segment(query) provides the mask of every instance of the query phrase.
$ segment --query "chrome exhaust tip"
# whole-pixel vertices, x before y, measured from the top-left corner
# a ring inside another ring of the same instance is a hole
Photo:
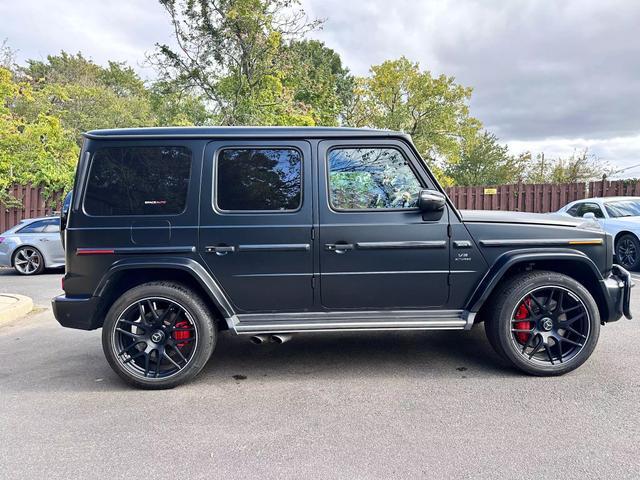
[[[291,334],[276,334],[271,336],[271,341],[274,343],[278,344],[282,344],[290,340],[291,340],[292,336]]]
[[[258,345],[264,344],[269,342],[270,339],[268,335],[255,335],[250,337],[250,341],[255,344]]]

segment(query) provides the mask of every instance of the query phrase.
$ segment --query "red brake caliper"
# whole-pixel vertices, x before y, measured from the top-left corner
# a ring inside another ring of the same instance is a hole
[[[188,340],[191,336],[189,331],[184,331],[180,330],[178,331],[174,331],[172,334],[173,339],[178,341],[183,340]],[[183,329],[189,328],[189,323],[184,320],[176,323],[175,328],[179,329]],[[178,343],[177,346],[181,348],[186,345],[186,342],[182,343]]]
[[[514,319],[517,320],[522,320],[526,319],[529,315],[527,308],[531,301],[527,297],[520,305],[517,310]],[[514,322],[514,329],[525,330],[531,330],[531,322],[527,321],[521,322]],[[515,332],[515,336],[521,344],[525,344],[529,339],[529,334],[525,332]]]

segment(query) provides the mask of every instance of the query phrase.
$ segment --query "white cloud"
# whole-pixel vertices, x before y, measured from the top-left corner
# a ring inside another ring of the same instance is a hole
[[[302,0],[310,16],[328,18],[324,30],[313,34],[341,54],[346,65],[356,74],[366,74],[370,65],[404,55],[436,74],[454,75],[460,83],[474,87],[471,111],[515,151],[524,149],[545,150],[548,155],[570,154],[574,149],[587,146],[603,159],[617,165],[630,165],[640,161],[640,44],[637,31],[640,24],[640,2],[628,0],[442,0]],[[63,49],[70,52],[82,52],[102,65],[108,60],[127,61],[147,78],[154,74],[142,66],[145,52],[151,51],[156,42],[172,42],[171,27],[165,13],[157,0],[24,0],[20,2],[0,0],[0,40],[6,37],[12,47],[18,49],[20,61],[29,58],[43,59]]]

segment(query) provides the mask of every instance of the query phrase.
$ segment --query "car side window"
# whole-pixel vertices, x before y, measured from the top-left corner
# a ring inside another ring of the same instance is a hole
[[[127,146],[125,147],[106,147],[97,150],[93,156],[84,202],[84,207],[87,214],[97,216],[178,215],[185,211],[187,195],[191,172],[192,154],[188,148],[180,146]]]
[[[574,205],[569,209],[568,209],[566,213],[572,216],[577,217],[578,215],[578,211],[582,204],[583,203],[579,203]]]
[[[593,213],[596,218],[605,218],[602,211],[598,204],[590,202],[586,202],[581,204],[580,203],[580,207],[577,212],[577,217],[583,217],[587,213]]]
[[[328,156],[328,175],[330,203],[333,208],[339,210],[363,210],[408,209],[416,208],[418,195],[421,188],[421,184],[401,151],[395,148],[385,147],[341,147],[330,150]]]
[[[45,233],[59,233],[60,231],[60,221],[57,217],[53,219],[47,220],[45,221],[45,225],[43,231]]]
[[[279,212],[294,211],[300,208],[302,197],[302,155],[299,150],[292,148],[227,148],[219,152],[216,165],[215,196],[218,209],[229,212]]]
[[[47,221],[45,220],[41,220],[39,221],[35,221],[20,229],[17,233],[42,233],[47,225]]]

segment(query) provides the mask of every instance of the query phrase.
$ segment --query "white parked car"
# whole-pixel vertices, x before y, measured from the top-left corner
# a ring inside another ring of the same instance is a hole
[[[577,217],[595,218],[605,231],[611,234],[614,238],[614,252],[618,263],[627,269],[636,270],[640,267],[640,197],[604,197],[583,199],[572,202],[560,209],[557,213]]]

